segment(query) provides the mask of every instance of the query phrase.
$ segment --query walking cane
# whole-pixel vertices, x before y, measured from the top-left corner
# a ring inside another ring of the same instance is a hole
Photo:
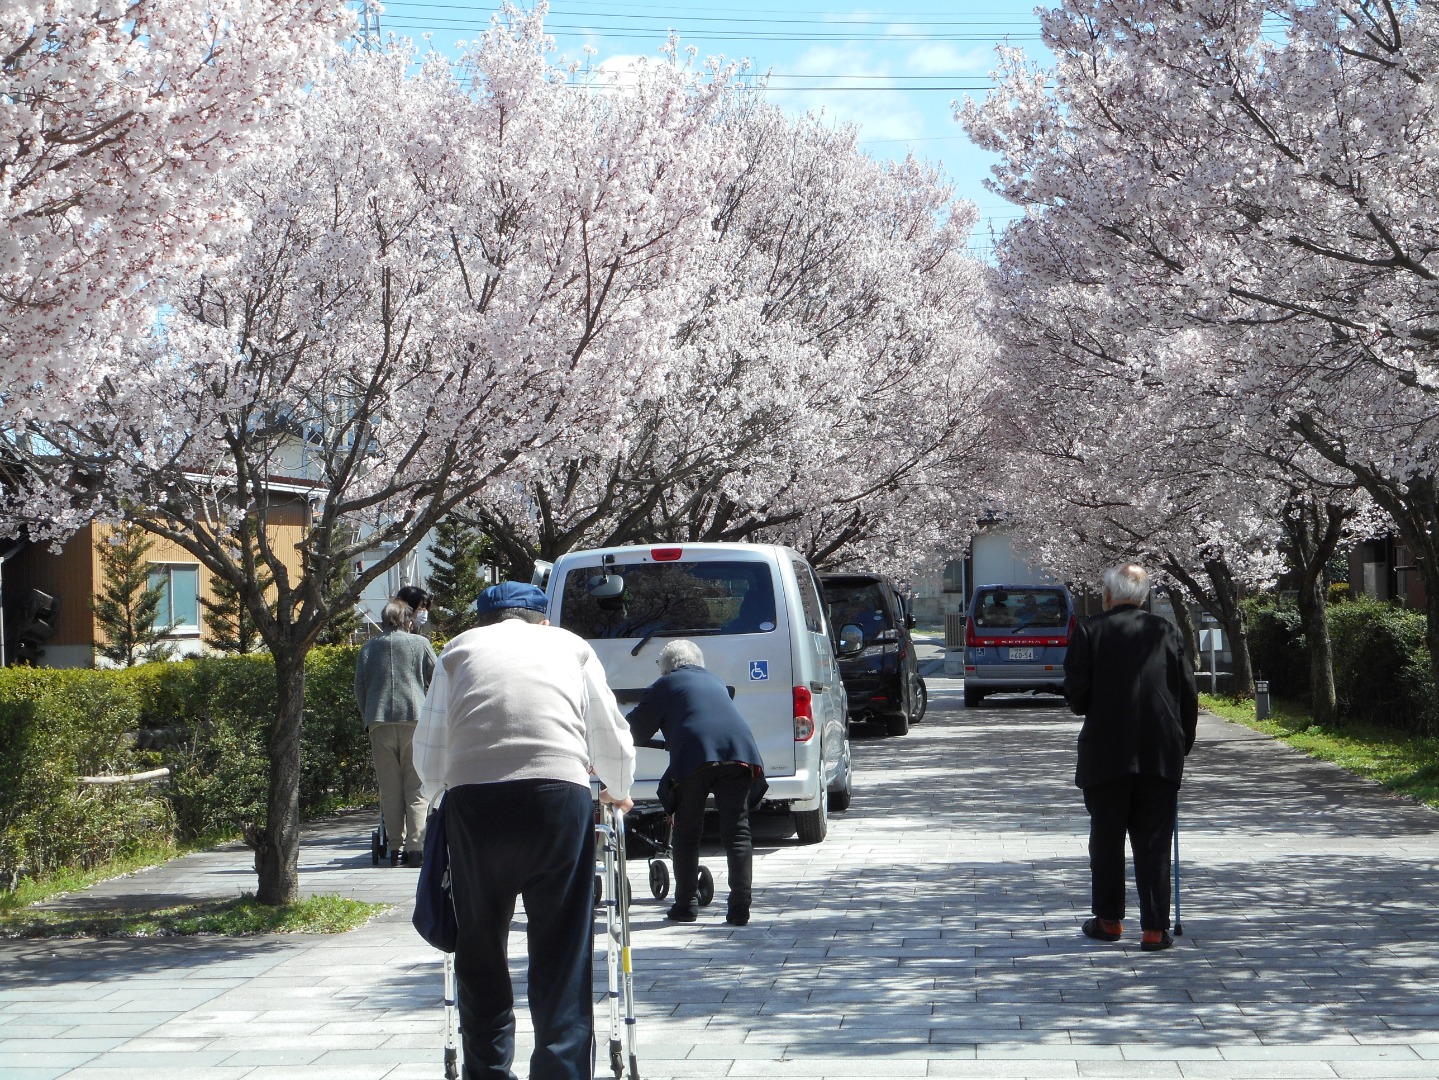
[[[1175,917],[1173,929],[1174,936],[1182,936],[1184,932],[1181,918],[1180,895],[1180,883],[1181,879],[1179,845],[1179,817],[1176,805],[1173,834],[1174,851],[1173,857],[1174,893],[1174,905]]]

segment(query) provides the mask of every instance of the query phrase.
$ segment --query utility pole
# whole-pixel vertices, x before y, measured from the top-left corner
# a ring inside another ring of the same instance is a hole
[[[355,39],[358,48],[368,51],[380,52],[383,48],[383,40],[381,31],[379,7],[375,0],[360,0],[359,24],[355,34]]]

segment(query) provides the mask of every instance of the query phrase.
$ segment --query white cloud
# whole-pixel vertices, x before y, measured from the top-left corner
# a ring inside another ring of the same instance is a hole
[[[955,76],[986,76],[995,63],[994,51],[991,46],[961,50],[947,42],[929,42],[910,49],[906,58],[906,67],[911,74],[918,75]]]
[[[874,56],[868,48],[860,45],[814,46],[785,66],[784,74],[797,77],[773,79],[766,97],[791,113],[821,113],[837,123],[851,123],[859,127],[861,139],[904,140],[922,137],[925,129],[924,117],[911,98],[903,92],[886,62]],[[799,82],[806,89],[785,89]]]

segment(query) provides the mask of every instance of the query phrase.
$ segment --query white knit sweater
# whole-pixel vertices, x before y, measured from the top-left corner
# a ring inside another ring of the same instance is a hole
[[[441,653],[413,738],[414,760],[426,799],[432,799],[442,788],[525,779],[554,779],[589,785],[591,768],[617,800],[627,796],[633,779],[635,754],[632,738],[595,653],[583,639],[562,628],[510,620],[464,632],[449,642]]]

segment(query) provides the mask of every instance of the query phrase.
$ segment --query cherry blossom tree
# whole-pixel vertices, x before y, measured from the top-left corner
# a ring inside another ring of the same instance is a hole
[[[983,276],[963,246],[974,208],[955,202],[937,174],[913,161],[882,165],[858,151],[853,130],[834,130],[814,117],[789,121],[774,107],[739,102],[724,115],[739,155],[724,183],[693,302],[671,320],[672,345],[661,364],[628,393],[618,427],[623,439],[611,452],[585,458],[558,456],[542,468],[529,459],[507,502],[491,497],[475,513],[518,563],[532,552],[549,559],[576,545],[675,540],[769,540],[796,544],[822,564],[862,558],[909,570],[916,553],[938,546],[964,527],[963,496],[976,494],[972,479],[983,434],[981,361],[989,345],[976,317]]]
[[[127,342],[150,331],[157,278],[206,258],[205,245],[239,224],[242,215],[217,180],[248,155],[283,137],[284,125],[274,122],[335,46],[350,20],[339,0],[132,0],[106,4],[84,0],[22,0],[0,6],[0,380],[7,387],[1,407],[11,415],[59,413],[88,397],[116,364]]]
[[[313,85],[302,112],[305,142],[252,160],[230,185],[252,222],[209,271],[166,283],[175,310],[128,378],[105,380],[86,412],[30,425],[29,482],[17,511],[58,531],[74,516],[124,517],[177,544],[234,586],[276,664],[278,707],[268,737],[270,772],[266,822],[255,832],[260,900],[277,905],[297,892],[299,742],[306,654],[327,625],[455,508],[526,457],[556,445],[605,445],[623,388],[642,379],[665,342],[663,314],[682,301],[713,212],[708,171],[723,154],[723,132],[708,119],[724,81],[662,63],[644,71],[628,95],[607,97],[576,88],[550,61],[540,15],[507,10],[465,58],[466,84],[438,57],[417,66],[405,49],[347,57]],[[286,488],[306,492],[313,509],[293,566],[274,529]],[[362,551],[387,553],[345,575]]]
[[[1439,28],[1432,5],[1386,0],[1331,0],[1244,5],[1218,0],[1183,5],[1075,0],[1043,15],[1043,38],[1057,59],[1053,71],[1038,71],[1012,51],[1001,56],[1001,91],[963,113],[971,134],[1002,157],[994,186],[1033,212],[1006,237],[1014,257],[1038,278],[1102,296],[1106,328],[1123,333],[1203,327],[1221,339],[1215,350],[1233,361],[1224,378],[1238,422],[1281,426],[1361,486],[1415,551],[1429,602],[1428,646],[1439,678],[1439,468],[1434,458],[1437,233],[1434,75],[1439,62]]]

